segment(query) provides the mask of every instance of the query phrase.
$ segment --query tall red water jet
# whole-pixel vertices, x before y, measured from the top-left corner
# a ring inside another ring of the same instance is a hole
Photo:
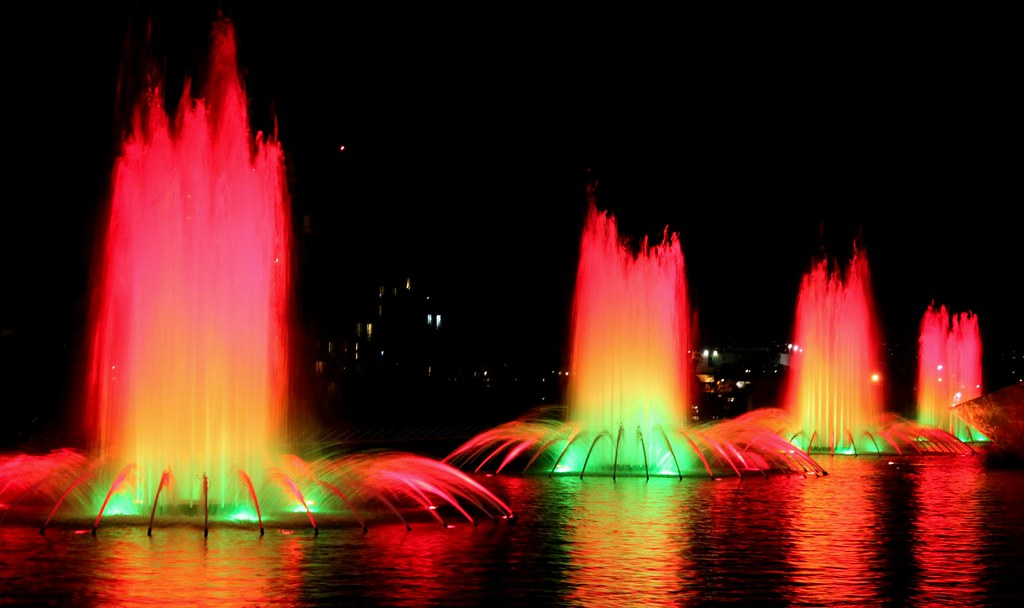
[[[856,248],[846,269],[830,268],[829,259],[816,260],[802,279],[798,297],[786,401],[786,408],[798,427],[796,442],[810,452],[851,453],[878,450],[870,435],[880,422],[883,413],[882,392],[879,370],[879,341],[867,258],[864,251]]]
[[[461,467],[499,472],[510,466],[522,466],[522,472],[541,469],[548,474],[659,476],[706,476],[784,473],[823,475],[824,469],[788,442],[788,421],[782,410],[764,408],[725,423],[713,422],[691,427],[690,418],[694,374],[690,354],[690,311],[683,256],[678,235],[665,232],[662,242],[652,247],[645,236],[637,249],[620,237],[614,217],[597,209],[591,190],[576,279],[570,339],[570,365],[565,408],[540,408],[472,437],[447,456],[446,461]]]
[[[89,371],[84,423],[97,456],[110,463],[136,463],[135,503],[140,504],[155,495],[165,468],[175,471],[177,500],[193,504],[202,496],[201,478],[209,472],[211,505],[248,502],[247,491],[235,482],[237,469],[260,473],[270,455],[279,453],[284,440],[290,276],[291,228],[282,149],[275,137],[250,134],[246,97],[237,66],[235,30],[228,20],[214,24],[207,75],[194,97],[187,81],[173,120],[164,107],[162,82],[154,83],[135,107],[132,123],[116,161],[90,320]]]
[[[615,219],[591,202],[581,242],[574,296],[570,342],[571,365],[567,392],[568,421],[585,433],[593,448],[586,468],[596,471],[615,467],[622,471],[667,468],[676,472],[664,435],[685,427],[691,394],[689,307],[684,260],[678,235],[665,232],[661,242],[652,246],[644,236],[635,252],[620,236]],[[561,464],[571,470],[581,470],[586,454],[582,449],[576,458],[563,459]],[[598,439],[605,432],[608,439]]]
[[[920,328],[917,387],[917,422],[923,425],[938,428],[951,434],[963,441],[977,441],[985,438],[980,432],[972,429],[950,410],[954,405],[972,400],[982,395],[982,368],[981,361],[982,349],[978,318],[969,312],[951,314],[944,305],[937,307],[933,302],[924,313]]]
[[[512,519],[512,510],[495,494],[452,466],[414,454],[341,454],[321,462],[329,477],[295,476],[277,499],[257,500],[258,489],[275,489],[276,460],[302,461],[286,455],[291,412],[287,402],[291,229],[282,150],[275,137],[250,134],[244,93],[236,59],[235,31],[229,19],[214,22],[208,70],[196,96],[187,80],[174,119],[164,109],[162,83],[157,76],[133,107],[132,122],[115,163],[98,258],[88,337],[88,374],[81,427],[89,431],[88,451],[70,450],[43,455],[0,454],[0,494],[4,516],[33,517],[53,500],[43,532],[65,502],[80,506],[69,518],[81,517],[83,508],[99,522],[101,516],[148,516],[151,527],[158,510],[188,517],[202,515],[205,536],[212,520],[258,520],[262,535],[264,515],[287,520],[298,495],[312,524],[316,513],[337,516],[337,497],[366,530],[367,517],[385,508],[409,527],[405,488],[415,488],[417,510],[432,496],[469,518],[471,508],[495,519]],[[175,484],[166,485],[172,470]]]

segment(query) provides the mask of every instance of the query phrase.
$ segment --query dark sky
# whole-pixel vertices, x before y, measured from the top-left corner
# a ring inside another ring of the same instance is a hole
[[[295,216],[310,215],[322,247],[315,275],[301,278],[318,296],[308,307],[325,317],[385,277],[412,274],[452,307],[452,319],[492,350],[559,349],[564,341],[588,178],[598,178],[598,206],[616,215],[626,236],[659,238],[664,228],[680,234],[701,337],[708,341],[748,343],[788,338],[801,275],[821,252],[844,260],[859,235],[870,265],[883,334],[889,341],[912,341],[929,301],[977,314],[986,345],[1001,347],[1024,342],[1020,300],[1020,96],[1014,85],[1018,71],[998,15],[739,13],[551,12],[518,7],[445,13],[442,9],[361,11],[297,1],[261,7],[228,2],[218,4],[235,23],[254,129],[269,129],[275,117],[289,166]],[[55,327],[81,331],[97,207],[105,195],[116,142],[118,76],[125,38],[152,17],[154,55],[165,61],[169,89],[202,66],[217,3],[134,2],[64,8],[15,9],[8,22],[34,42],[28,45],[5,41],[6,122],[14,160],[9,160],[3,252],[3,328]]]

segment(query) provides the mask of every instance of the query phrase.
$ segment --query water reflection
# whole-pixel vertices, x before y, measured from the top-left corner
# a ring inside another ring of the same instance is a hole
[[[911,534],[913,543],[922,547],[916,554],[916,567],[920,570],[915,593],[937,598],[946,602],[958,601],[968,605],[977,605],[983,601],[986,591],[982,584],[984,568],[982,552],[970,545],[983,540],[982,523],[985,518],[983,479],[981,475],[951,475],[949,469],[941,467],[916,467],[907,465],[901,468],[907,471],[908,484],[913,484],[918,498],[915,505],[917,516],[912,523]]]
[[[442,526],[429,519],[408,529],[398,521],[373,525],[366,534],[355,525],[313,531],[299,521],[291,528],[269,528],[262,538],[254,527],[217,526],[205,538],[200,527],[185,525],[156,528],[150,538],[144,526],[104,527],[98,535],[64,526],[40,535],[34,525],[0,524],[0,604],[129,605],[385,605],[392,606],[563,605],[578,606],[695,605],[740,602],[794,606],[851,605],[866,606],[1003,605],[1020,599],[1024,559],[1024,471],[986,471],[978,457],[932,456],[904,459],[845,457],[826,458],[827,477],[784,477],[711,480],[658,478],[496,477],[480,479],[517,509],[516,523]]]
[[[557,507],[568,513],[562,534],[568,560],[565,576],[565,602],[583,606],[606,605],[635,605],[636,597],[643,597],[648,605],[672,605],[680,587],[680,572],[686,569],[688,537],[677,516],[685,509],[684,498],[690,491],[676,480],[658,479],[647,482],[637,476],[616,481],[604,477],[579,483],[567,478],[557,480]]]
[[[875,457],[834,457],[822,464],[836,466],[838,470],[816,486],[808,484],[796,488],[795,499],[802,508],[793,509],[788,527],[793,541],[793,565],[792,584],[788,591],[806,605],[847,605],[870,606],[884,604],[887,593],[900,591],[890,588],[889,577],[905,575],[892,569],[902,570],[906,563],[897,552],[882,554],[900,546],[907,526],[900,518],[913,518],[913,503],[900,506],[898,492],[886,492],[885,487],[886,462]]]

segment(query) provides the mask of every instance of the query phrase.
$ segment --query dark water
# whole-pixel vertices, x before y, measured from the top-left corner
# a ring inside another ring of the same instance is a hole
[[[323,605],[438,606],[690,606],[729,603],[805,606],[997,606],[1018,604],[1024,594],[1024,471],[986,469],[980,456],[930,456],[913,458],[819,457],[830,474],[825,477],[691,479],[500,477],[485,480],[517,510],[517,523],[457,524],[449,529],[428,521],[413,523],[411,531],[396,521],[371,521],[366,535],[356,524],[314,531],[300,522],[286,529],[269,525],[262,537],[257,528],[213,526],[206,537],[196,525],[157,525],[149,537],[145,527],[102,525],[94,537],[88,528],[52,527],[42,536],[37,525],[0,524],[0,604],[80,606],[319,606]]]

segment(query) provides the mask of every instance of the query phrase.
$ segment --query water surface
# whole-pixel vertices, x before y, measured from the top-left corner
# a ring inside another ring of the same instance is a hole
[[[216,524],[204,536],[202,525],[156,522],[151,537],[143,527],[104,520],[94,536],[88,528],[54,524],[41,535],[38,526],[8,522],[0,526],[0,603],[5,605],[144,606],[318,606],[322,605],[441,606],[549,605],[566,606],[689,606],[736,602],[796,606],[994,606],[1014,604],[1024,597],[1024,470],[987,470],[980,457],[932,456],[909,458],[819,457],[829,476],[709,479],[512,476],[481,478],[516,510],[515,523],[484,521],[475,526],[452,518],[446,528],[430,518],[411,522],[411,531],[398,520],[382,517],[368,523],[368,531],[343,521],[315,532],[303,519],[267,527],[262,537],[257,526]]]

